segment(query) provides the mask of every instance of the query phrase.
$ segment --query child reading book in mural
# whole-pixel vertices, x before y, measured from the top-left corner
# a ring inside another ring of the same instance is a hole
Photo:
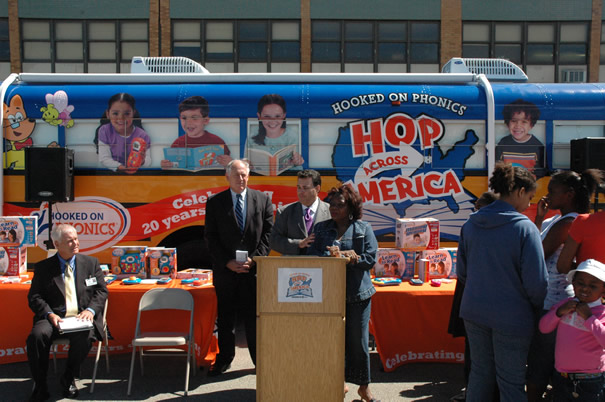
[[[182,101],[179,105],[179,118],[181,126],[185,134],[179,137],[172,143],[171,148],[183,148],[188,149],[199,148],[197,154],[187,155],[188,159],[185,164],[187,166],[179,166],[175,159],[167,157],[172,153],[167,149],[164,155],[168,158],[161,161],[161,167],[164,169],[176,167],[193,167],[197,168],[222,166],[225,167],[231,160],[230,151],[228,147],[222,139],[216,135],[206,131],[205,127],[209,124],[209,105],[206,99],[201,96],[192,96]]]
[[[540,111],[536,105],[530,102],[518,99],[513,102],[504,106],[503,113],[504,121],[509,130],[509,134],[501,139],[496,146],[495,157],[496,161],[501,160],[514,166],[519,166],[524,167],[538,177],[544,176],[545,172],[545,160],[544,156],[545,148],[543,143],[529,132],[535,125],[540,116]]]
[[[267,94],[260,99],[257,106],[257,114],[259,121],[258,131],[251,130],[246,145],[246,154],[255,172],[267,175],[276,175],[294,166],[300,167],[304,162],[299,149],[300,138],[297,128],[286,125],[286,103],[282,96],[277,94]]]
[[[150,137],[142,128],[138,111],[136,110],[134,97],[126,93],[119,93],[114,95],[108,100],[108,107],[101,119],[101,124],[97,129],[94,142],[98,145],[99,162],[104,166],[115,171],[122,171],[130,174],[134,173],[141,167],[151,167],[151,155],[148,151],[151,144]]]

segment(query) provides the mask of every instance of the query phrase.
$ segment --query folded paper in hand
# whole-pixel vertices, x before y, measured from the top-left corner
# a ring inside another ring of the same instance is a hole
[[[58,324],[60,333],[67,333],[79,331],[86,330],[93,328],[93,321],[84,320],[74,317],[68,317],[61,320]]]

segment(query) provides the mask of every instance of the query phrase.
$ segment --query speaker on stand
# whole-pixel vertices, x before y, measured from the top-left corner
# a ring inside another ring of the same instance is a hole
[[[49,240],[45,242],[48,249],[54,248],[50,234],[52,229],[52,202],[68,202],[74,200],[74,181],[73,177],[74,167],[74,151],[66,148],[42,148],[30,147],[25,149],[25,200],[29,202],[41,201],[48,201]]]

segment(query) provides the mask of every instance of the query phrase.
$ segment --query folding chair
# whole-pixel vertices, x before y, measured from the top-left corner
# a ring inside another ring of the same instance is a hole
[[[193,372],[195,376],[196,363],[193,348],[194,341],[193,334],[194,300],[190,292],[179,288],[157,288],[147,291],[141,298],[138,311],[134,338],[132,342],[132,353],[127,395],[131,395],[131,389],[135,357],[137,346],[139,350],[141,372],[143,376],[143,358],[144,354],[150,355],[159,353],[163,355],[184,355],[184,351],[173,347],[187,345],[187,355],[185,379],[185,396],[188,395],[189,374],[191,365],[191,359],[193,359]],[[188,331],[184,332],[157,331],[153,332],[140,332],[142,311],[171,309],[190,311],[190,319]],[[143,347],[158,347],[144,351]]]
[[[107,323],[107,317],[108,299],[107,299],[104,306],[103,317],[103,328],[102,339],[98,341],[95,361],[92,378],[91,387],[89,392],[93,394],[97,370],[103,343],[105,343],[105,351],[106,369],[109,374],[110,369],[109,360],[108,330]],[[59,345],[69,345],[69,338],[59,337],[53,341],[51,348],[53,355],[53,363],[55,374],[57,371],[56,355]]]

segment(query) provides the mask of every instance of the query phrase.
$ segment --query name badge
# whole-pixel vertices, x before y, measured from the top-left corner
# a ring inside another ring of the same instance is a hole
[[[86,286],[93,286],[97,284],[97,280],[96,277],[92,277],[85,280]]]

